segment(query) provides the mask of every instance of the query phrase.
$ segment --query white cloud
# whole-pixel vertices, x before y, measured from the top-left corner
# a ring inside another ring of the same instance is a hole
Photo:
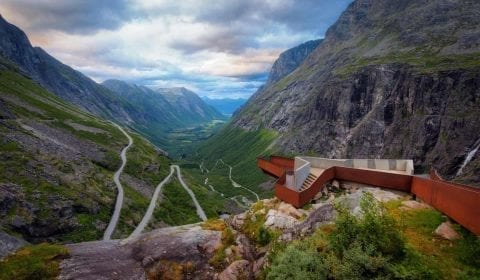
[[[0,11],[6,18],[26,31],[34,45],[38,45],[63,62],[99,81],[111,78],[121,79],[154,86],[185,86],[207,96],[229,95],[237,97],[252,94],[259,85],[280,52],[305,41],[321,37],[330,23],[336,18],[349,0],[333,1],[306,0],[302,1],[282,0],[207,1],[184,0],[180,1],[126,0],[110,8],[104,0],[90,1],[75,0],[70,4],[54,5],[58,1],[44,0],[7,0],[0,4]],[[87,13],[100,14],[105,13],[132,14],[120,23],[116,14],[107,20],[87,23],[72,7]],[[31,21],[20,13],[29,7],[39,9],[35,19]],[[97,7],[100,11],[94,12],[96,2],[102,3]],[[42,23],[33,27],[34,22]]]

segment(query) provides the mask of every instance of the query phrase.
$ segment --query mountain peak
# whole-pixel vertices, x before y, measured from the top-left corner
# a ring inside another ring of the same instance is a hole
[[[270,72],[268,79],[267,84],[270,84],[279,80],[286,76],[296,69],[318,46],[322,42],[322,38],[318,40],[312,40],[301,44],[297,46],[287,50],[280,54],[279,58],[275,61]]]

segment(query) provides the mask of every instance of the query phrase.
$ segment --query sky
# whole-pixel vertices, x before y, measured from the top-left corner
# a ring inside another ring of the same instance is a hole
[[[351,0],[183,0],[0,0],[0,12],[6,20],[18,26],[26,32],[33,45],[41,47],[61,61],[99,82],[109,79],[118,79],[141,85],[153,87],[185,87],[203,96],[214,98],[246,98],[255,92],[266,80],[271,66],[281,52],[307,41],[322,38],[328,28],[335,21]]]

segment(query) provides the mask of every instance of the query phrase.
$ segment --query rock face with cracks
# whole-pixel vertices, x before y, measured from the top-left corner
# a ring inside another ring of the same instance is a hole
[[[145,279],[149,278],[160,279],[164,277],[178,277],[188,279],[213,279],[215,270],[207,263],[221,240],[221,233],[217,231],[204,230],[198,225],[185,226],[166,228],[153,231],[142,235],[123,244],[120,240],[90,242],[68,245],[71,257],[61,263],[61,270],[60,279]]]

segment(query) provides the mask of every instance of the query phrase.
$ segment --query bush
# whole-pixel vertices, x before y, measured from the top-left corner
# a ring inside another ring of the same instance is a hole
[[[261,226],[258,231],[257,234],[256,239],[257,243],[261,245],[262,246],[269,244],[272,239],[272,235],[273,235],[270,231],[263,226]]]
[[[367,193],[361,200],[361,217],[356,217],[343,207],[337,207],[338,215],[335,229],[329,233],[320,233],[301,241],[288,245],[284,252],[277,255],[273,260],[271,268],[266,279],[370,279],[374,278],[391,279],[436,279],[440,276],[437,271],[429,268],[413,250],[407,247],[399,227],[393,218],[389,216],[387,212],[380,203],[375,200],[372,195]]]

